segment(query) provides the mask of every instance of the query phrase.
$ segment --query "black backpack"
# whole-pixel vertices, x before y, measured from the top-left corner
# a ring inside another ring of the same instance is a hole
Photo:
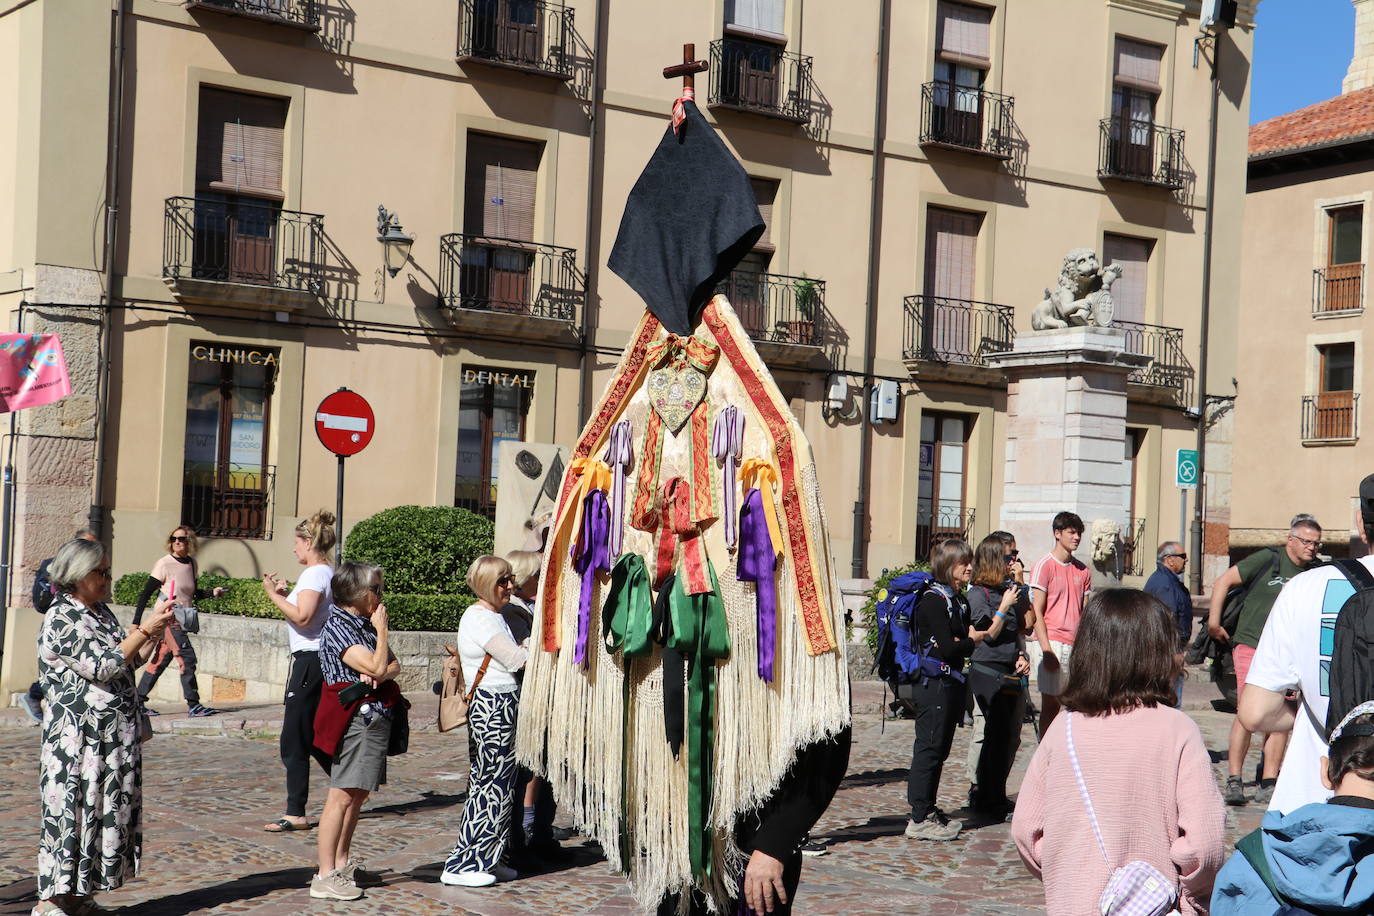
[[[1324,739],[1352,709],[1364,701],[1374,700],[1374,575],[1359,561],[1351,559],[1335,559],[1333,564],[1355,589],[1355,593],[1345,601],[1339,610],[1334,629],[1334,641],[1329,674],[1329,698]]]

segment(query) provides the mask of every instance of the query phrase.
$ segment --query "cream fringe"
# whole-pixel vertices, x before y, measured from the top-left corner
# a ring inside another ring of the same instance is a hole
[[[675,760],[665,738],[660,655],[631,661],[629,715],[624,704],[625,677],[619,658],[608,654],[600,638],[604,582],[595,597],[585,671],[572,666],[580,582],[565,551],[544,561],[561,565],[558,602],[562,652],[532,651],[524,679],[517,735],[517,755],[524,765],[547,777],[559,804],[585,832],[601,843],[611,867],[626,873],[638,903],[650,910],[668,893],[684,892],[693,883],[688,855],[687,746]],[[769,799],[801,747],[837,734],[849,721],[849,688],[843,644],[843,610],[809,446],[795,421],[790,425],[800,460],[804,461],[802,497],[822,560],[826,602],[841,649],[810,657],[797,616],[789,555],[784,555],[778,577],[778,636],[772,685],[757,677],[754,584],[736,581],[734,559],[723,549],[718,524],[708,529],[708,551],[717,570],[732,643],[732,658],[717,667],[716,730],[712,804],[708,820],[715,829],[712,885],[700,887],[713,911],[723,910],[738,885],[746,860],[732,840],[737,819]],[[749,404],[737,380],[723,359],[711,377],[709,395],[714,403]],[[626,526],[625,550],[639,552],[652,566],[653,538]],[[640,436],[647,405],[639,392],[626,412]],[[683,455],[665,444],[663,479],[682,470]],[[621,855],[623,791],[629,861]],[[540,645],[542,621],[537,614],[531,645]],[[768,375],[773,403],[788,409]],[[758,436],[759,417],[750,409],[749,421]],[[721,311],[739,327],[727,304]],[[628,726],[628,767],[623,759]]]

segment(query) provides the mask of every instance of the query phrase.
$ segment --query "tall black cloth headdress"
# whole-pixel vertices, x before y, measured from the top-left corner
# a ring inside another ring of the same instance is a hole
[[[758,241],[765,229],[747,174],[691,100],[683,103],[686,119],[678,133],[669,124],[660,143],[630,193],[608,263],[610,268],[633,288],[669,333],[691,335],[698,313],[721,282]]]

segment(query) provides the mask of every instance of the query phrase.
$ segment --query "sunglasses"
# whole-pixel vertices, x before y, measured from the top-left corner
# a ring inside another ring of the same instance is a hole
[[[1187,560],[1188,558],[1186,554],[1173,553],[1165,555],[1165,558],[1177,558]]]
[[[173,542],[189,542],[189,536],[172,536],[170,540]]]
[[[500,577],[496,580],[496,584],[499,586],[513,585],[515,580],[513,575],[507,574]]]
[[[1019,559],[1019,551],[1014,550],[1004,554],[1005,561],[1009,563]]]

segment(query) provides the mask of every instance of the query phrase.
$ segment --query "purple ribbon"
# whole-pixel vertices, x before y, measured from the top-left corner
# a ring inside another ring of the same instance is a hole
[[[776,608],[775,575],[777,555],[771,542],[759,488],[751,488],[745,497],[744,504],[739,513],[740,531],[737,565],[737,580],[756,582],[758,661],[758,673],[761,679],[771,683],[773,675],[776,635]]]
[[[609,572],[611,565],[608,551],[609,515],[605,492],[594,488],[584,499],[582,525],[579,539],[574,552],[573,567],[582,577],[574,663],[581,666],[585,661],[591,617],[593,595],[598,570]]]
[[[745,419],[744,413],[734,406],[726,406],[718,412],[712,433],[712,456],[722,463],[722,486],[724,533],[727,549],[734,551],[738,542],[736,480],[738,463],[741,457]]]
[[[632,433],[630,421],[621,419],[612,427],[603,459],[613,472],[610,508],[610,527],[608,541],[608,555],[613,560],[618,558],[622,552],[626,477],[628,467],[633,460]]]

